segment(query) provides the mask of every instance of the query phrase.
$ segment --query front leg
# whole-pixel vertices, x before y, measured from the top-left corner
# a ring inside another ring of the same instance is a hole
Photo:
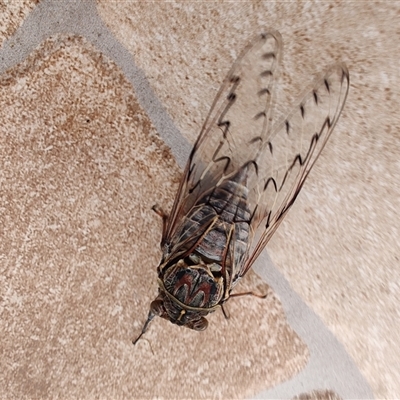
[[[158,204],[154,204],[152,208],[153,211],[162,218],[163,225],[162,228],[162,238],[161,245],[165,244],[164,243],[164,239],[166,235],[167,229],[167,222],[169,217]]]

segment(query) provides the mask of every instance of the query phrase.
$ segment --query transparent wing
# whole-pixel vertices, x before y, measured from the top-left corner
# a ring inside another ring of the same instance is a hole
[[[277,69],[281,58],[282,48],[282,41],[279,32],[271,30],[254,38],[244,50],[235,62],[224,81],[213,103],[210,111],[191,153],[178,190],[171,213],[167,221],[163,234],[163,243],[168,243],[172,249],[175,245],[179,246],[181,238],[188,235],[181,231],[180,221],[205,194],[214,187],[222,178],[235,172],[244,164],[258,156],[262,150],[261,145],[268,133],[271,117],[272,88]],[[203,232],[200,226],[196,228],[196,235],[201,236]]]
[[[255,159],[257,180],[255,184],[249,182],[249,206],[252,211],[251,226],[252,235],[250,253],[242,274],[246,273],[265,246],[294,202],[316,160],[320,154],[331,134],[338,120],[344,105],[349,89],[349,73],[345,64],[336,64],[329,68],[325,74],[318,79],[299,104],[288,115],[271,129],[272,134],[264,139],[261,152]]]

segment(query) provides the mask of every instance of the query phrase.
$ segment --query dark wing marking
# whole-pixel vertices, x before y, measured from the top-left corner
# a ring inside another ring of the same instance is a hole
[[[256,185],[249,181],[249,207],[252,212],[251,231],[254,235],[251,239],[250,255],[243,270],[244,275],[264,248],[294,202],[316,160],[320,154],[331,134],[338,120],[345,103],[349,88],[349,73],[345,64],[336,64],[331,67],[313,86],[303,98],[299,105],[294,108],[287,117],[282,120],[271,129],[272,133],[262,145],[263,149],[256,161],[258,167]]]
[[[236,60],[224,81],[214,101],[198,138],[192,150],[181,181],[166,228],[162,243],[167,244],[173,254],[182,243],[181,239],[188,236],[182,230],[181,220],[206,193],[217,185],[222,178],[235,172],[241,166],[257,156],[261,150],[261,146],[267,133],[271,117],[271,107],[273,83],[277,67],[281,59],[282,43],[280,34],[275,31],[270,31],[253,39]],[[197,229],[196,234],[199,238],[210,223],[205,223],[203,228]]]

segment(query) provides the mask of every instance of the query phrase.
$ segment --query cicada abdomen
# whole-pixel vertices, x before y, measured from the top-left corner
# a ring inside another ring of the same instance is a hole
[[[163,218],[162,249],[163,255],[158,270],[158,296],[151,304],[148,318],[134,345],[143,334],[154,317],[159,316],[179,325],[196,330],[205,330],[208,324],[206,317],[226,302],[239,279],[248,271],[275,231],[293,203],[338,120],[347,96],[349,85],[349,75],[345,64],[336,64],[317,80],[298,105],[283,119],[272,125],[273,86],[282,51],[281,35],[275,31],[269,31],[254,38],[234,63],[216,97],[187,163],[170,215],[165,215],[159,208],[155,209]]]

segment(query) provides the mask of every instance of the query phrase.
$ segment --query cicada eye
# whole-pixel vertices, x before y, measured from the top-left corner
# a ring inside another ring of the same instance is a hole
[[[150,310],[153,314],[161,317],[164,313],[163,301],[161,300],[155,300],[151,303],[150,308]]]
[[[194,330],[198,331],[202,331],[208,328],[208,322],[206,318],[202,317],[199,320],[195,321],[192,322],[192,324],[191,328]]]

